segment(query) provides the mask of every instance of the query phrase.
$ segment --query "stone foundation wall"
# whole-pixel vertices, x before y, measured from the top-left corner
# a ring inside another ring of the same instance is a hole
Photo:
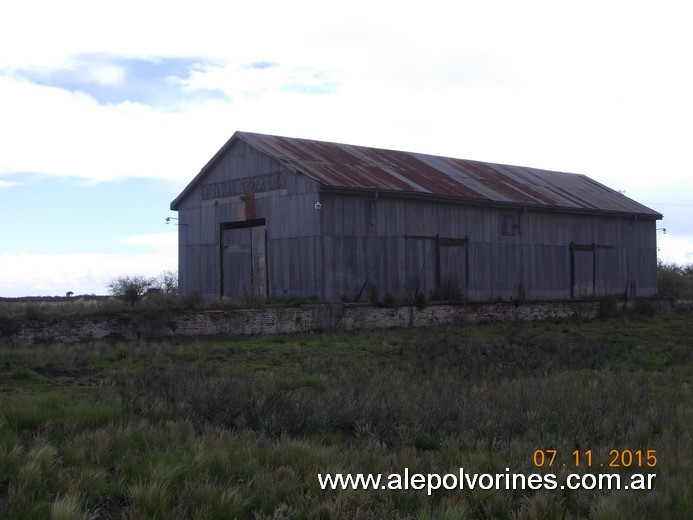
[[[130,340],[172,337],[189,337],[219,335],[252,335],[285,334],[315,331],[347,331],[395,328],[419,328],[451,324],[458,325],[495,322],[538,320],[577,316],[593,318],[599,315],[603,301],[582,301],[525,302],[517,305],[509,302],[451,304],[432,304],[422,308],[407,306],[392,308],[352,304],[320,304],[289,308],[200,311],[190,311],[176,316],[167,321],[149,319],[135,314],[110,317],[90,317],[68,320],[37,320],[24,322],[12,331],[0,331],[0,346],[28,346],[45,343],[73,343],[100,340]],[[659,313],[671,312],[671,303],[663,300],[649,300]],[[616,310],[620,311],[633,306],[633,300],[616,302]]]

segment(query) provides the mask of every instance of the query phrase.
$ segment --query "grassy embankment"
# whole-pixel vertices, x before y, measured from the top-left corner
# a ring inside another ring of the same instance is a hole
[[[305,518],[684,518],[693,511],[691,430],[693,414],[692,380],[693,320],[690,316],[642,317],[629,315],[607,320],[574,320],[348,334],[324,334],[128,344],[93,344],[0,350],[0,517],[5,518]],[[625,475],[656,472],[653,491],[542,490],[438,490],[429,497],[425,491],[322,491],[318,483],[318,472],[459,473],[459,468],[478,473],[557,473],[560,486],[568,472],[600,472],[599,463],[609,464],[611,450],[656,450],[657,466],[608,469]],[[535,468],[532,457],[536,449],[558,449],[554,467]],[[592,450],[593,468],[574,467],[573,450]]]

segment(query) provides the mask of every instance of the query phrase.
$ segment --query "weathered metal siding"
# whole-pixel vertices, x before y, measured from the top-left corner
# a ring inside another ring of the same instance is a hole
[[[342,195],[323,193],[322,227],[324,235],[325,296],[332,300],[381,299],[387,293],[400,297],[412,297],[418,292],[429,295],[441,286],[449,289],[455,285],[462,294],[473,300],[512,299],[553,299],[601,296],[609,294],[647,296],[656,294],[656,248],[653,222],[613,217],[517,211],[390,197]]]
[[[319,213],[314,207],[317,198],[316,183],[305,176],[293,172],[277,161],[238,140],[210,165],[204,177],[179,203],[179,281],[181,293],[185,294],[196,291],[206,298],[217,298],[222,294],[229,297],[256,296],[295,296],[307,294],[318,294],[319,288],[315,273],[321,270],[317,244],[319,233]],[[247,233],[242,231],[244,223],[264,222],[250,227]],[[257,244],[263,234],[266,241],[264,249]],[[240,226],[223,231],[222,226]],[[264,279],[267,286],[262,288],[259,279]],[[225,280],[222,291],[222,268]],[[250,283],[251,270],[256,274]]]

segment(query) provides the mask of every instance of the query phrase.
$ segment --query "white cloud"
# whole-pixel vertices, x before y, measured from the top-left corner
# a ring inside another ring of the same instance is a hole
[[[34,22],[37,3],[24,2],[12,7],[17,19],[3,36],[16,52],[0,58],[0,67],[65,66],[76,55],[88,52],[133,57],[204,56],[216,64],[179,80],[189,90],[202,88],[226,92],[233,102],[190,106],[176,114],[165,114],[146,106],[129,103],[103,106],[86,97],[5,79],[0,85],[0,108],[12,125],[0,123],[0,133],[11,145],[0,171],[38,171],[98,179],[132,176],[191,178],[233,131],[239,129],[280,133],[581,172],[623,189],[645,185],[653,171],[666,183],[691,178],[680,158],[689,141],[688,121],[693,118],[691,69],[685,66],[690,39],[675,2],[664,2],[662,10],[631,2],[584,2],[570,9],[552,2],[462,2],[453,10],[444,2],[431,2],[425,6],[406,2],[354,3],[337,8],[313,1],[230,4],[200,1],[193,8],[182,2],[123,2],[110,12],[89,2],[67,2],[56,7],[48,1],[42,10],[52,22],[33,25],[42,39],[15,27]],[[100,82],[119,81],[119,72],[106,67],[106,71],[91,71]],[[39,158],[20,143],[43,150]],[[249,67],[253,63],[268,63],[269,67]],[[81,17],[65,16],[80,11]]]
[[[21,184],[20,183],[9,181],[1,180],[0,178],[0,189],[7,188],[14,186]]]
[[[131,275],[142,275],[148,277],[155,277],[166,271],[177,272],[177,231],[136,235],[123,238],[120,242],[133,248],[131,254],[34,254],[28,253],[14,254],[0,254],[0,296],[7,297],[53,295],[61,296],[70,291],[76,294],[106,294],[108,283],[118,276]]]
[[[667,234],[658,234],[658,244],[659,250],[658,257],[665,263],[676,263],[682,265],[686,265],[693,264],[693,235],[685,235],[668,232]]]
[[[0,126],[0,140],[3,144],[3,153],[0,157],[0,173],[37,172],[49,175],[77,177],[95,180],[107,180],[121,177],[190,178],[211,155],[215,144],[208,133],[215,125],[202,124],[206,111],[181,114],[163,113],[141,104],[123,103],[116,105],[101,105],[83,93],[73,93],[57,88],[37,85],[0,76],[0,112],[4,116]]]
[[[145,248],[174,257],[177,255],[178,241],[178,234],[176,230],[172,232],[153,233],[131,236],[120,241],[124,244],[139,246]]]
[[[117,86],[122,85],[125,77],[125,71],[124,67],[106,63],[95,63],[88,66],[81,70],[86,80],[92,82],[103,85],[112,86]]]
[[[155,252],[127,255],[103,254],[80,254],[48,255],[24,253],[15,255],[0,254],[0,296],[7,297],[32,296],[61,296],[70,291],[76,294],[108,294],[107,284],[114,278],[125,275],[143,275],[149,277],[155,277],[166,271],[177,271],[177,256],[156,251]]]

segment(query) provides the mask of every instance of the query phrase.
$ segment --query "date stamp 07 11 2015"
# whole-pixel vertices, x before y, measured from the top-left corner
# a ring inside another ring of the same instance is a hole
[[[591,468],[596,467],[619,468],[642,468],[647,467],[652,468],[656,467],[658,461],[655,449],[638,449],[634,450],[626,449],[610,449],[607,457],[602,458],[593,456],[593,450],[589,449],[584,450],[574,449],[568,456],[561,454],[555,449],[536,449],[532,456],[532,461],[535,467],[542,468],[569,467],[575,468],[582,467]]]

